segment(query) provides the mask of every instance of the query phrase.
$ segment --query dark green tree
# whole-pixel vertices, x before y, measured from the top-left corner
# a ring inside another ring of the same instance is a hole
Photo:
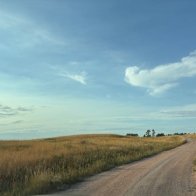
[[[152,131],[152,137],[155,137],[155,133],[156,133],[154,129]]]
[[[146,133],[146,137],[151,137],[151,130],[147,130]]]

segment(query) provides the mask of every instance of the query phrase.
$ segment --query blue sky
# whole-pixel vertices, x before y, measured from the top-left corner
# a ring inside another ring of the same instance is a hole
[[[23,0],[0,0],[0,139],[15,139],[32,138],[87,133],[113,133],[124,134],[128,132],[134,132],[142,134],[148,129],[154,129],[158,132],[172,133],[178,131],[195,132],[196,107],[196,38],[196,2],[192,0],[167,0],[163,1],[157,0],[120,0],[97,1],[87,0],[66,0],[62,1],[44,0],[27,1]]]

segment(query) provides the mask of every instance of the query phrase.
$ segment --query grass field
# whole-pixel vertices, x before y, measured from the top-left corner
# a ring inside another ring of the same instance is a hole
[[[28,195],[46,193],[62,188],[66,184],[68,185],[74,183],[83,179],[84,177],[95,174],[122,164],[127,163],[153,155],[159,152],[173,148],[185,142],[183,137],[177,136],[150,138],[129,137],[114,135],[83,135],[79,136],[74,136],[54,138],[50,138],[41,140],[21,141],[0,141],[0,195],[4,196],[13,195]]]

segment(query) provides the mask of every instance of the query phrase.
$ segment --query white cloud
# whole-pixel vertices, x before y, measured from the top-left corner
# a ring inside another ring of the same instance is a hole
[[[87,79],[86,74],[87,76],[86,72],[82,72],[79,74],[62,73],[58,74],[63,77],[65,77],[80,83],[84,85],[88,84],[87,83],[86,81]]]
[[[141,69],[137,66],[135,66],[127,67],[125,71],[125,81],[131,85],[133,86],[146,88],[148,93],[151,95],[155,95],[163,93],[168,90],[178,85],[179,83],[179,79],[187,77],[191,77],[196,76],[196,51],[194,51],[187,56],[182,58],[179,62],[171,63],[169,64],[159,65],[152,69]]]

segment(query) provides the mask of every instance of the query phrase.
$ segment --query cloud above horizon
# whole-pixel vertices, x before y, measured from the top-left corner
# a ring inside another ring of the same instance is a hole
[[[161,94],[167,91],[172,88],[176,87],[180,82],[178,81],[182,78],[185,78],[192,77],[196,76],[196,51],[194,51],[187,56],[182,58],[179,62],[172,63],[168,64],[159,65],[155,67],[152,69],[142,69],[137,66],[131,66],[126,68],[125,73],[125,81],[129,84],[133,86],[146,88],[148,93],[153,96]]]
[[[58,74],[63,77],[67,78],[80,83],[80,84],[85,85],[87,84],[87,73],[83,71],[84,72],[82,72],[78,74],[63,73]]]
[[[171,117],[176,118],[196,118],[196,104],[190,104],[188,105],[178,106],[165,109],[161,110],[160,113],[164,115],[167,115],[170,119]]]
[[[20,113],[27,112],[33,111],[31,110],[33,109],[23,107],[19,107],[15,108],[9,106],[1,105],[0,103],[0,117],[3,117],[14,116]]]

